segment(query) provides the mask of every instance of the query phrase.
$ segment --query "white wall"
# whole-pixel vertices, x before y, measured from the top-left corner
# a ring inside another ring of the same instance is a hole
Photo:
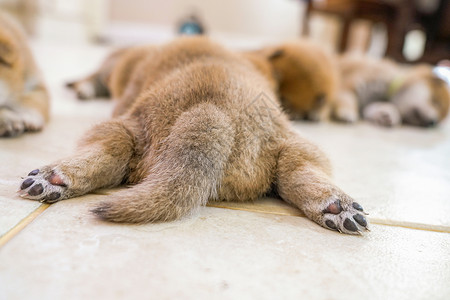
[[[116,29],[121,26],[126,27],[133,23],[138,24],[154,25],[155,28],[166,28],[171,31],[175,30],[175,24],[183,17],[194,11],[203,19],[209,33],[213,36],[223,35],[241,37],[247,36],[258,37],[276,41],[298,37],[301,29],[301,17],[303,13],[303,4],[298,0],[196,0],[111,0],[109,4],[110,14],[110,23]]]

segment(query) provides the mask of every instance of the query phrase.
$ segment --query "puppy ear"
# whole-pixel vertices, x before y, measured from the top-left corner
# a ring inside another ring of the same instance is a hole
[[[0,65],[2,65],[8,67],[12,67],[13,62],[15,61],[16,55],[15,51],[13,49],[10,45],[0,42]]]
[[[283,49],[277,49],[273,51],[269,54],[268,58],[269,60],[273,60],[278,58],[284,55],[284,53]]]

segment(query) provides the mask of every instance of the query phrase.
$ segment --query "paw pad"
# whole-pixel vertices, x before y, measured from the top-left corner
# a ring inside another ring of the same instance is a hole
[[[32,196],[36,196],[42,194],[42,193],[44,189],[42,185],[43,184],[37,184],[35,185],[31,188],[29,189],[28,194]]]
[[[364,227],[368,227],[366,226],[368,225],[366,220],[365,217],[360,214],[357,214],[353,216],[353,219],[360,225]]]
[[[22,189],[22,190],[27,188],[31,186],[34,183],[34,179],[30,178],[26,178],[28,179],[25,179],[21,185],[20,189]]]
[[[348,218],[346,218],[343,224],[346,229],[352,232],[356,232],[358,229],[355,223]]]
[[[338,231],[342,233],[353,234],[360,234],[364,230],[368,230],[368,223],[366,219],[363,214],[365,213],[362,207],[359,203],[351,201],[351,198],[345,195],[344,196],[340,196],[338,200],[331,200],[334,202],[327,202],[328,204],[324,210],[322,210],[322,219],[321,224],[330,229]]]
[[[325,223],[328,227],[332,229],[337,230],[337,228],[336,224],[332,221],[330,220],[326,220]]]
[[[38,174],[39,173],[39,169],[36,169],[32,171],[27,175],[30,176],[34,176]]]
[[[363,207],[358,203],[357,202],[353,202],[352,205],[353,208],[360,211],[363,211]]]
[[[323,212],[323,213],[340,214],[338,213],[342,212],[342,208],[340,204],[340,200],[337,200],[329,205]]]
[[[65,193],[67,189],[67,185],[64,179],[65,177],[49,167],[42,168],[42,170],[36,169],[28,173],[28,177],[24,179],[20,186],[19,193],[21,197],[48,203],[53,203],[63,199],[67,197]]]

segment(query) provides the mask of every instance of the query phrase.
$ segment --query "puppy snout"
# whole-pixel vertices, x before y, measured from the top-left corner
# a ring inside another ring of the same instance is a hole
[[[306,114],[303,118],[303,120],[307,121],[316,122],[320,121],[320,117],[318,115],[314,114]]]
[[[432,127],[436,126],[438,122],[436,119],[427,117],[423,115],[419,109],[414,109],[413,112],[413,114],[419,125],[423,127]]]
[[[435,127],[437,125],[437,121],[435,120],[429,120],[423,123],[425,124],[422,124],[426,127]]]

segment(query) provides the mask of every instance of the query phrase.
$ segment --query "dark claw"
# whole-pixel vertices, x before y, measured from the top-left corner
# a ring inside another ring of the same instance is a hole
[[[50,193],[46,198],[46,202],[48,203],[52,203],[57,202],[56,200],[60,198],[61,194],[58,192],[52,192],[54,193]]]
[[[364,227],[367,227],[367,222],[363,215],[359,214],[357,214],[353,216],[353,219],[360,225]]]
[[[353,232],[357,231],[358,229],[355,223],[349,219],[347,218],[346,218],[343,224],[346,229]]]
[[[39,173],[39,169],[36,169],[32,171],[27,175],[30,176],[34,176],[38,174]]]
[[[336,230],[337,230],[337,227],[334,222],[330,220],[326,220],[325,224],[330,228]]]
[[[338,200],[330,204],[327,208],[323,210],[323,214],[324,213],[338,214],[341,213],[343,209],[342,208],[340,204],[340,200]]]
[[[359,211],[363,211],[363,207],[358,203],[357,202],[353,202],[352,204],[353,208]]]
[[[30,178],[27,179],[22,182],[20,189],[22,189],[22,190],[27,188],[33,184],[34,183],[34,179]]]
[[[28,194],[32,196],[36,196],[42,193],[44,189],[42,185],[43,184],[38,184],[34,186],[28,191]]]

